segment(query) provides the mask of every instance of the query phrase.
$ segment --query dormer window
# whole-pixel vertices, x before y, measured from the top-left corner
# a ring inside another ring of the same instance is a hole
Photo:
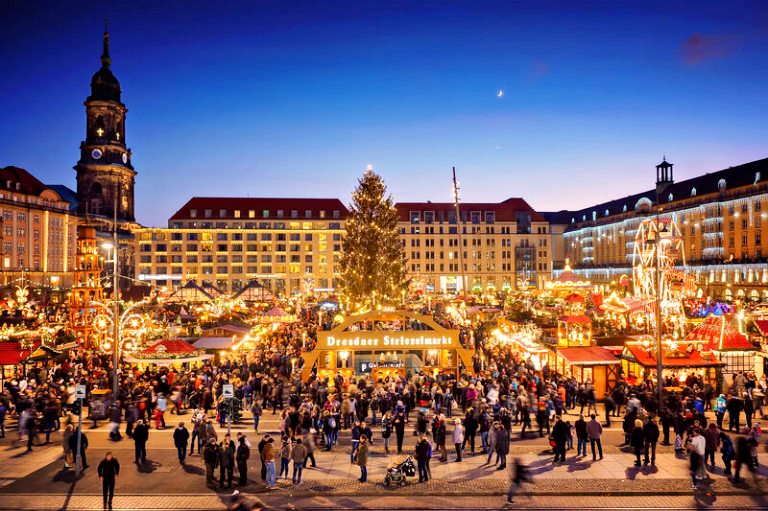
[[[610,210],[606,209],[604,214],[606,217],[609,216],[609,211]]]
[[[673,200],[673,195],[671,192],[668,196],[668,202],[672,202]]]
[[[761,179],[761,172],[759,171],[757,171],[755,175],[755,179],[754,184],[757,184]]]
[[[693,189],[692,187],[691,193],[691,197],[695,197],[697,195],[697,191],[695,187]]]
[[[720,179],[718,182],[718,190],[721,192],[725,190],[727,185],[725,179]]]

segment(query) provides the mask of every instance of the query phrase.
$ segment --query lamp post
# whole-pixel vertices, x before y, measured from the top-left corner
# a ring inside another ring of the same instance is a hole
[[[462,239],[462,229],[459,202],[460,194],[459,196],[460,188],[456,176],[455,167],[453,167],[452,186],[457,229],[457,241],[459,246],[458,257],[462,282],[462,296],[466,299],[467,280],[464,267]]]
[[[118,267],[118,257],[117,232],[114,228],[113,235],[113,243],[106,242],[101,245],[106,250],[111,251],[113,267],[113,314],[112,318],[118,318],[119,314]],[[113,361],[113,399],[118,399],[119,379],[119,361],[118,346],[120,338],[119,325],[119,321],[113,321],[113,325],[114,329],[113,334],[114,338]]]

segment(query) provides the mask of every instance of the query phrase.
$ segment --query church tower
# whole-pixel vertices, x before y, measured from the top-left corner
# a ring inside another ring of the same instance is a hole
[[[93,76],[90,83],[91,91],[84,104],[86,108],[86,136],[80,147],[80,159],[74,168],[77,173],[77,194],[79,201],[79,213],[100,226],[100,230],[110,226],[115,215],[120,230],[130,230],[131,225],[135,224],[134,207],[134,189],[136,173],[131,163],[131,152],[126,145],[125,117],[127,110],[121,99],[121,87],[111,70],[111,59],[109,53],[109,33],[105,30],[103,38],[103,52],[101,58],[101,67]]]

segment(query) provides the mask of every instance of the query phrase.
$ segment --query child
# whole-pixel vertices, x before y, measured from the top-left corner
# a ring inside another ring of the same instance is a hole
[[[570,421],[566,421],[566,425],[568,429],[567,440],[567,448],[568,450],[572,450],[573,446],[573,427]]]

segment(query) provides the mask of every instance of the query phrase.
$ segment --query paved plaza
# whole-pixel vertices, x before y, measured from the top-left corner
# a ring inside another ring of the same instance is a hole
[[[87,458],[90,466],[76,482],[73,471],[63,471],[62,452],[58,433],[53,436],[51,444],[35,447],[32,453],[25,453],[25,446],[13,439],[15,432],[0,442],[0,509],[101,509],[101,485],[96,475],[95,466],[107,450],[112,450],[123,467],[117,485],[115,509],[225,509],[232,490],[215,491],[205,487],[203,461],[197,453],[188,457],[185,466],[178,463],[171,436],[177,418],[173,415],[167,430],[151,430],[148,446],[148,463],[142,467],[133,464],[133,442],[128,438],[116,443],[108,440],[106,424],[96,429],[84,428],[90,442]],[[592,508],[631,507],[665,508],[665,502],[674,507],[721,507],[725,501],[733,508],[753,508],[767,506],[766,470],[762,468],[758,479],[735,485],[723,477],[721,467],[711,472],[712,483],[698,492],[691,492],[687,459],[677,456],[671,447],[660,445],[655,466],[634,468],[632,454],[620,447],[623,437],[618,421],[604,432],[604,459],[593,463],[591,453],[585,458],[575,457],[575,450],[568,451],[567,463],[555,466],[545,438],[518,439],[519,427],[514,428],[510,456],[529,466],[534,482],[522,485],[516,501],[522,507],[545,508],[584,506],[587,497]],[[440,463],[436,454],[431,461],[432,480],[421,485],[414,477],[406,488],[389,489],[382,484],[385,468],[392,455],[385,454],[376,427],[369,462],[369,481],[359,483],[359,468],[349,462],[349,431],[342,431],[340,443],[332,452],[316,451],[318,468],[305,470],[302,484],[294,485],[287,479],[278,480],[278,489],[269,491],[261,484],[258,457],[252,458],[249,467],[249,484],[239,489],[253,502],[278,509],[294,506],[304,509],[321,508],[353,509],[360,508],[492,508],[502,506],[509,483],[507,471],[499,471],[479,453],[465,455],[463,463],[455,463],[455,455],[449,450],[449,462]],[[246,433],[253,445],[262,437],[253,432],[247,417],[231,429]],[[262,419],[262,432],[277,433],[277,416],[265,415]],[[405,451],[411,452],[415,437],[406,436]]]

